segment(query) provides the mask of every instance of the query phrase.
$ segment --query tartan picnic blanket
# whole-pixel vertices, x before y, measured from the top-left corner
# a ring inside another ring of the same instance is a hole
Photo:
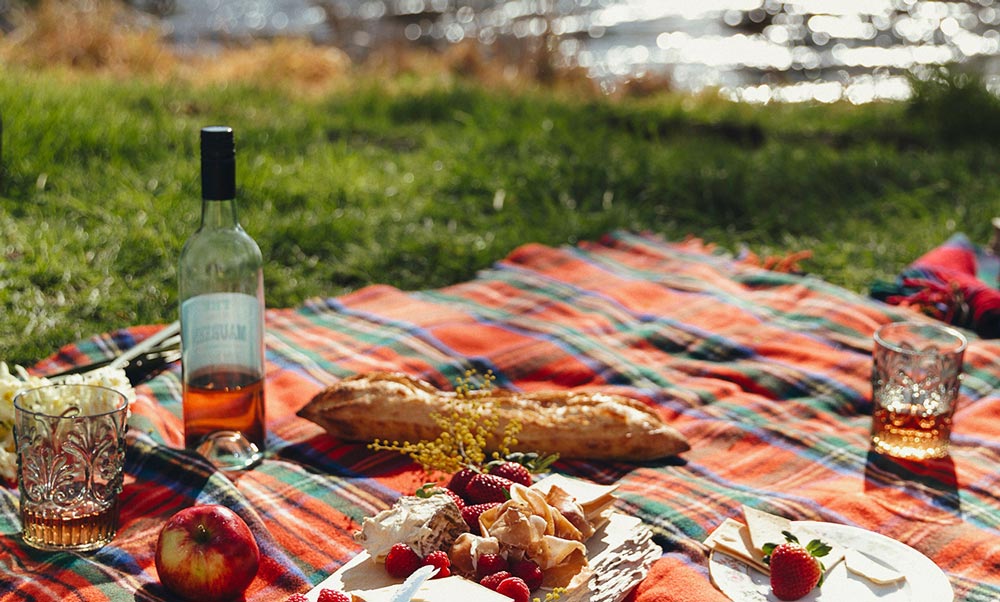
[[[908,544],[933,559],[947,574],[959,602],[1000,600],[1000,343],[970,337],[950,459],[920,464],[893,462],[869,451],[871,346],[873,330],[891,320],[928,319],[909,309],[887,305],[810,277],[759,269],[697,240],[670,243],[654,236],[619,232],[571,247],[523,246],[473,280],[440,289],[408,292],[382,285],[267,313],[267,373],[268,453],[263,463],[231,480],[182,447],[179,367],[140,385],[129,432],[120,531],[112,544],[90,554],[37,552],[19,542],[18,491],[0,487],[0,600],[172,600],[155,576],[154,550],[159,528],[174,512],[196,503],[221,503],[237,511],[255,531],[264,559],[246,600],[277,601],[310,589],[360,551],[352,536],[359,523],[420,486],[424,476],[407,457],[337,440],[295,414],[321,388],[349,375],[376,370],[404,371],[446,388],[469,367],[496,373],[498,386],[519,390],[597,389],[628,395],[651,405],[687,437],[693,448],[676,459],[651,463],[559,461],[556,471],[602,483],[618,483],[619,509],[640,517],[654,532],[664,554],[629,598],[630,602],[713,602],[727,599],[710,584],[704,537],[727,517],[739,518],[744,503],[794,519],[828,521],[874,530]],[[160,327],[146,326],[110,333],[69,346],[34,368],[44,373],[110,356],[154,333]]]

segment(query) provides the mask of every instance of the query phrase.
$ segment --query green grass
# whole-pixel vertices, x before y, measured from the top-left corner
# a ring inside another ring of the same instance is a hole
[[[559,245],[590,239],[615,229],[652,231],[677,240],[691,233],[736,252],[743,244],[762,256],[811,249],[816,256],[802,267],[834,283],[863,293],[875,279],[889,279],[910,261],[959,230],[982,242],[989,238],[989,219],[1000,212],[1000,147],[977,135],[977,125],[936,125],[968,98],[988,123],[1000,123],[998,105],[975,94],[943,95],[931,84],[918,101],[906,104],[752,107],[694,98],[614,101],[537,92],[501,93],[465,83],[442,87],[366,82],[321,98],[302,99],[290,92],[229,85],[209,88],[25,72],[0,66],[4,174],[0,192],[0,359],[28,365],[73,340],[131,324],[171,322],[176,316],[176,259],[185,238],[197,227],[200,207],[197,146],[200,126],[225,122],[237,130],[240,218],[264,250],[268,306],[293,306],[312,296],[334,296],[376,282],[408,289],[431,288],[465,280],[527,241]]]

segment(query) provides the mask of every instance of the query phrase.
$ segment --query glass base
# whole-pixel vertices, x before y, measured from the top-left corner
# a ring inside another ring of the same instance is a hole
[[[237,431],[217,431],[207,436],[197,448],[197,452],[207,459],[220,470],[225,472],[246,470],[260,462],[264,455],[255,444]]]
[[[91,512],[73,512],[48,508],[37,508],[32,505],[21,504],[22,538],[26,545],[43,551],[70,551],[83,552],[97,550],[112,542],[116,534],[118,519],[118,502],[116,498],[111,505],[105,508]]]
[[[946,443],[930,446],[914,446],[902,444],[896,444],[873,436],[872,441],[872,448],[879,454],[886,455],[905,460],[920,461],[944,458],[949,456],[949,445]]]

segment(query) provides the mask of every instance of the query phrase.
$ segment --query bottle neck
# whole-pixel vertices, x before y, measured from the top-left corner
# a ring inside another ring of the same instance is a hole
[[[237,204],[235,199],[218,200],[210,199],[202,199],[201,229],[226,229],[239,227],[239,223],[237,209]]]
[[[238,227],[237,204],[235,200],[235,158],[232,153],[217,155],[210,154],[203,151],[201,163],[202,185],[202,221],[201,228],[206,229],[214,229]]]

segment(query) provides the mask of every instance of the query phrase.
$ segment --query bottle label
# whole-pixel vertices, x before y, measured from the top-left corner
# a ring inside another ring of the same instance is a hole
[[[260,304],[256,297],[240,293],[210,293],[196,296],[186,300],[181,304],[182,349],[184,369],[188,375],[208,366],[242,367],[251,372],[262,373],[262,317]]]

